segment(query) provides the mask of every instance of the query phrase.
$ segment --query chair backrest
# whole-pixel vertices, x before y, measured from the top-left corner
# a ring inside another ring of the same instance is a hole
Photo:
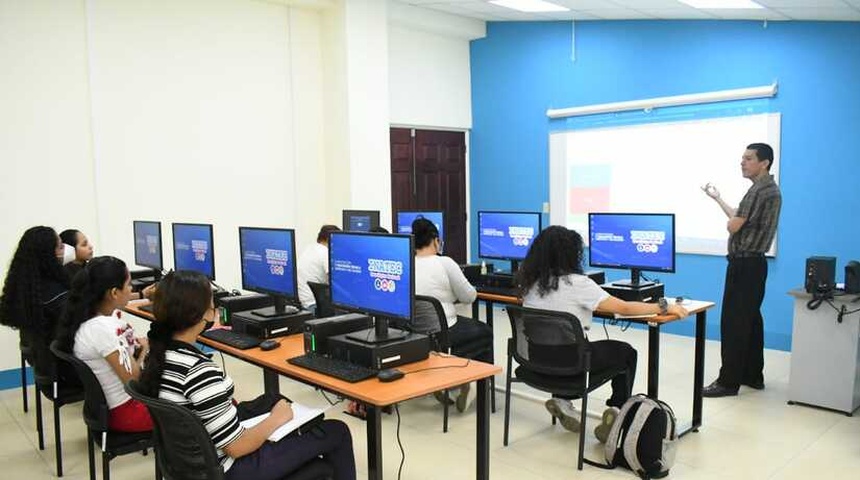
[[[332,304],[331,299],[330,287],[328,284],[313,282],[307,282],[308,285],[315,299],[316,307],[315,318],[325,318],[337,315],[336,311]]]
[[[580,374],[589,369],[590,347],[583,333],[580,321],[572,313],[529,308],[511,305],[506,308],[511,323],[512,341],[512,354],[520,365],[539,373],[558,376],[572,376]]]
[[[448,325],[446,315],[440,301],[434,297],[421,295],[415,295],[414,300],[414,305],[412,318],[402,326],[410,331],[427,335],[431,337],[434,347],[438,351],[449,352],[451,346],[448,334]]]
[[[142,393],[140,384],[133,379],[126,384],[125,389],[130,396],[144,404],[148,409],[154,425],[154,433],[158,463],[165,480],[223,480],[224,475],[213,443],[201,420],[188,408],[165,400],[154,398]]]
[[[71,353],[63,350],[55,339],[50,346],[51,352],[62,362],[66,362],[72,366],[83,384],[84,390],[84,401],[83,414],[84,420],[89,429],[98,432],[106,432],[109,428],[109,409],[100,383],[95,375],[86,363],[76,357]]]

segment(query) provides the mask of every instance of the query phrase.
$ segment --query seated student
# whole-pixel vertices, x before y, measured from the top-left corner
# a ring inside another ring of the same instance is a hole
[[[299,298],[304,309],[314,311],[316,305],[316,301],[307,282],[328,283],[329,266],[328,261],[328,245],[331,232],[342,231],[339,227],[332,225],[323,225],[318,234],[316,243],[303,250],[298,260],[297,270]]]
[[[370,228],[369,232],[372,233],[377,233],[390,234],[389,230],[381,226],[377,226]]]
[[[64,244],[71,246],[75,249],[75,259],[71,262],[65,265],[64,268],[68,275],[70,282],[78,272],[81,271],[88,261],[92,259],[93,255],[93,246],[85,234],[75,229],[68,229],[60,232],[60,238]]]
[[[267,419],[253,427],[247,429],[240,424],[233,399],[234,383],[210,357],[194,347],[195,340],[216,318],[209,280],[201,273],[190,271],[175,271],[167,274],[161,281],[153,296],[154,321],[149,332],[150,353],[141,376],[141,385],[145,393],[189,408],[198,416],[211,436],[227,479],[280,479],[320,455],[334,467],[334,480],[353,480],[356,476],[352,440],[348,427],[341,421],[325,420],[319,425],[322,435],[288,436],[275,443],[266,441],[275,429],[292,418],[293,414],[289,404],[282,399],[276,403]]]
[[[586,335],[592,323],[592,311],[597,310],[626,315],[653,314],[665,313],[657,303],[632,302],[624,301],[610,295],[582,272],[583,242],[579,233],[561,226],[550,226],[536,237],[517,274],[525,307],[573,313],[578,318]],[[606,402],[607,406],[620,408],[631,395],[636,373],[637,353],[628,343],[615,340],[601,340],[591,342],[591,369],[596,372],[610,368],[624,367],[624,371],[612,379],[612,395]],[[579,417],[569,400],[553,398],[546,402],[546,409],[559,420],[566,429],[579,432]],[[602,442],[606,436],[597,432],[608,433],[608,428],[614,420],[618,411],[611,408],[603,414],[603,423],[594,431]],[[689,313],[679,305],[672,304],[668,309],[668,313],[684,317]]]
[[[439,255],[441,244],[437,227],[430,220],[419,218],[412,223],[412,233],[414,237],[415,255],[415,294],[436,298],[441,303],[447,318],[449,339],[453,355],[460,354],[467,345],[470,351],[481,350],[483,353],[475,359],[493,364],[493,332],[491,327],[474,319],[457,315],[455,303],[473,303],[477,296],[477,291],[468,281],[455,261],[449,257]],[[467,383],[461,390],[456,402],[457,409],[461,412],[468,408],[470,387]]]
[[[122,319],[119,309],[127,304],[132,295],[130,274],[124,262],[114,257],[104,256],[94,258],[86,264],[73,280],[66,307],[57,336],[61,348],[74,354],[88,365],[99,381],[109,409],[108,425],[113,430],[128,432],[143,432],[152,430],[152,421],[145,405],[133,399],[124,391],[123,384],[130,380],[139,378],[148,347],[146,338],[136,338],[132,326]]]
[[[36,369],[46,375],[56,375],[61,383],[79,385],[80,381],[71,366],[64,363],[57,365],[48,347],[55,337],[55,331],[66,302],[68,287],[68,278],[62,266],[74,259],[74,249],[63,244],[54,229],[46,226],[36,226],[25,231],[10,262],[0,300],[0,323],[20,330],[22,337],[33,349],[32,357],[27,359]]]

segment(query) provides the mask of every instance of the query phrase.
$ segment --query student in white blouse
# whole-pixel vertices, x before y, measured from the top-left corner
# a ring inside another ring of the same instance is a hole
[[[522,291],[524,307],[569,312],[578,318],[587,337],[592,321],[592,312],[596,310],[625,315],[658,314],[675,314],[683,318],[689,314],[682,306],[673,304],[664,308],[656,303],[628,302],[610,295],[583,273],[583,239],[578,233],[561,226],[550,226],[536,237],[517,274],[518,283]],[[605,403],[610,407],[604,414],[602,423],[594,433],[603,441],[621,406],[631,395],[636,373],[637,353],[628,343],[616,340],[599,340],[590,342],[591,352],[591,369],[595,372],[612,368],[623,367],[624,371],[612,379],[612,395]],[[546,408],[569,430],[579,432],[579,416],[568,399],[552,398],[546,402]]]
[[[415,294],[433,297],[441,302],[447,318],[449,339],[452,353],[456,355],[466,351],[482,351],[475,359],[489,363],[493,363],[493,331],[488,325],[474,319],[457,315],[455,303],[471,303],[475,301],[477,294],[476,290],[468,281],[455,261],[448,257],[439,255],[441,245],[438,230],[432,222],[426,219],[418,218],[412,224],[412,232],[416,251],[415,258]],[[461,391],[456,401],[458,411],[464,411],[470,402],[470,389],[467,384]]]

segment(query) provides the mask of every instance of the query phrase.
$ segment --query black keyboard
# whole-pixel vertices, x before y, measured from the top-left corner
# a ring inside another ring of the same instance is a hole
[[[154,313],[153,308],[153,303],[148,303],[150,304],[146,304],[139,307],[139,310],[152,314]]]
[[[211,329],[203,332],[201,336],[211,340],[216,341],[241,350],[244,350],[256,347],[260,344],[261,340],[258,338],[247,334],[239,333],[224,329]]]
[[[321,373],[352,383],[358,382],[376,376],[377,372],[370,368],[342,360],[332,358],[313,353],[309,353],[304,355],[288,359],[288,363]]]

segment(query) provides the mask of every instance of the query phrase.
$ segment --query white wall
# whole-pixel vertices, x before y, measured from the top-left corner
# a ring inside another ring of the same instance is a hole
[[[59,0],[3,0],[0,4],[0,105],[0,159],[2,167],[0,184],[0,278],[5,278],[9,260],[23,231],[33,225],[46,224],[58,229],[74,226],[88,232],[98,246],[90,128],[90,116],[88,95],[85,27],[83,1]],[[17,333],[0,327],[0,370],[13,367],[18,360]]]
[[[391,123],[397,125],[420,126],[470,129],[472,124],[471,109],[470,61],[469,40],[461,37],[445,36],[395,24],[390,26],[388,43],[390,116]]]
[[[0,150],[4,173],[0,193],[4,208],[0,260],[4,270],[23,229],[40,222],[60,228],[76,226],[93,238],[97,254],[111,254],[133,262],[132,219],[162,220],[166,268],[172,266],[170,223],[176,221],[213,222],[217,282],[231,288],[239,286],[237,226],[296,226],[298,248],[314,240],[326,202],[308,201],[315,196],[324,200],[323,125],[322,106],[324,102],[321,15],[316,11],[253,0],[123,0],[37,1],[0,2],[0,59],[3,63]],[[17,364],[17,336],[7,329],[1,330],[0,370],[12,368]]]
[[[388,130],[391,123],[467,129],[470,125],[468,39],[483,34],[483,23],[409,7],[393,7],[383,0],[0,0],[0,121],[2,229],[0,236],[0,276],[5,279],[5,269],[23,230],[35,224],[80,228],[94,241],[97,254],[110,254],[133,261],[132,219],[162,220],[166,267],[172,266],[170,222],[179,221],[210,222],[215,225],[214,247],[218,282],[229,288],[239,287],[237,227],[241,225],[295,226],[299,248],[313,241],[320,223],[340,223],[341,208],[382,209],[383,224],[390,219],[390,170]],[[0,371],[17,366],[17,334],[0,328]],[[431,93],[432,99],[404,93],[417,90]],[[403,25],[419,25],[412,32]]]
[[[350,0],[345,3],[347,95],[347,117],[349,137],[350,185],[351,194],[349,208],[380,210],[381,219],[391,219],[391,197],[388,92],[388,39],[387,4],[379,0]]]

